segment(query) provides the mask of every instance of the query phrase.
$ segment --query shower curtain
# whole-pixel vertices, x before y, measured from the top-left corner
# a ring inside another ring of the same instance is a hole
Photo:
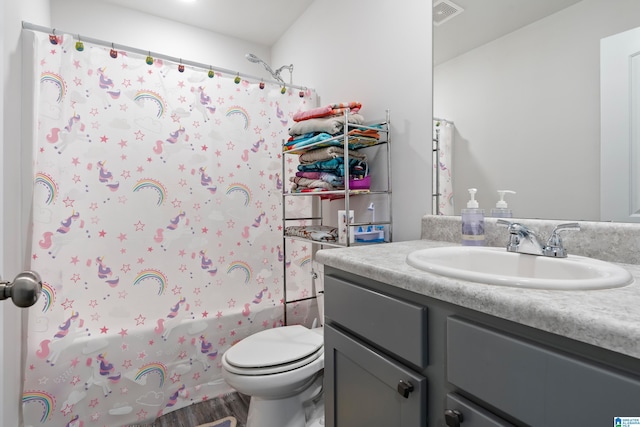
[[[220,355],[235,342],[259,330],[280,326],[283,318],[282,187],[281,145],[295,112],[317,106],[314,90],[280,92],[282,87],[165,61],[78,41],[69,36],[49,35],[25,30],[25,40],[33,40],[35,136],[31,267],[43,277],[43,294],[29,312],[23,405],[25,426],[116,426],[147,422],[165,413],[231,391],[221,378]],[[292,242],[286,284],[295,290],[292,298],[308,296],[311,291],[307,246]],[[296,305],[291,323],[305,322],[309,309]]]
[[[433,137],[435,146],[436,132],[438,132],[439,155],[438,159],[434,159],[433,170],[433,185],[434,195],[437,191],[439,195],[437,205],[435,195],[433,202],[433,214],[444,215],[454,215],[453,183],[452,180],[452,161],[454,129],[453,123],[446,121],[437,119],[433,121]],[[438,175],[438,188],[436,188],[436,175]]]

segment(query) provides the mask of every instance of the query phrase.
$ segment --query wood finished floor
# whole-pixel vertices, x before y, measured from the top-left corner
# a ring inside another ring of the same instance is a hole
[[[250,397],[239,393],[232,393],[222,397],[199,403],[171,412],[157,419],[154,423],[141,425],[137,424],[131,425],[128,427],[193,427],[218,420],[230,416],[236,417],[237,423],[237,427],[245,427],[246,423]]]

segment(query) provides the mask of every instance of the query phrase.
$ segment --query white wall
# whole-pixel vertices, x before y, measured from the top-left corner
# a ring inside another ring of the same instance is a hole
[[[261,77],[270,77],[259,64],[250,63],[243,56],[247,53],[254,53],[269,63],[270,47],[256,44],[189,26],[173,21],[153,16],[107,3],[78,0],[51,0],[51,26],[66,32],[128,46],[200,63]]]
[[[467,188],[477,187],[480,206],[488,210],[496,204],[498,189],[510,189],[518,192],[509,202],[515,216],[542,218],[598,220],[600,193],[600,120],[599,39],[640,25],[640,3],[636,0],[584,0],[573,6],[436,67],[434,71],[434,116],[455,120],[456,128],[453,171],[456,214],[468,201]]]
[[[24,0],[19,2],[4,1],[0,3],[0,65],[1,75],[0,98],[4,101],[0,105],[0,163],[2,170],[0,177],[0,275],[3,279],[12,280],[25,266],[26,253],[24,244],[28,225],[27,212],[24,211],[21,195],[22,178],[21,161],[21,152],[24,147],[21,134],[21,111],[22,107],[21,86],[22,77],[21,66],[22,56],[20,34],[22,20],[36,20],[46,25],[49,21],[49,0]],[[17,426],[20,415],[21,403],[21,342],[22,312],[9,301],[0,302],[0,426]]]
[[[392,161],[394,241],[420,239],[420,218],[431,210],[431,134],[432,54],[431,2],[416,0],[387,1],[383,0],[323,0],[313,2],[306,12],[272,48],[272,64],[295,64],[294,83],[313,86],[321,97],[321,104],[346,101],[360,101],[363,105],[362,114],[368,119],[384,118],[385,109],[390,109],[392,128]]]

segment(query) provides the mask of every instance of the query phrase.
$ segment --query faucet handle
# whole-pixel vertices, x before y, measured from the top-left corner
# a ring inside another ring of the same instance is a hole
[[[581,229],[579,224],[576,221],[571,223],[565,223],[557,225],[554,229],[549,239],[545,248],[545,255],[555,257],[567,257],[567,253],[565,248],[563,246],[562,240],[559,232],[568,231],[578,231]]]
[[[498,219],[496,223],[499,225],[507,227],[509,232],[513,235],[517,235],[521,236],[526,237],[530,235],[536,235],[535,231],[518,222],[512,222],[501,219]]]
[[[523,239],[535,238],[535,233],[522,224],[501,219],[498,219],[496,223],[501,226],[507,227],[509,234],[510,232],[509,241],[506,247],[507,251],[512,252],[518,252],[519,245],[520,245]]]
[[[496,224],[498,225],[507,227],[511,227],[514,223],[503,219],[497,219],[497,220]]]

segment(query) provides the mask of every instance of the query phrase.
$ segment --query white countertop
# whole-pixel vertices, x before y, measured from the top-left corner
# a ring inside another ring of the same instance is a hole
[[[633,264],[619,264],[630,271],[636,282],[625,287],[606,290],[572,291],[556,291],[528,289],[473,283],[434,275],[409,266],[404,260],[411,251],[432,247],[456,245],[448,242],[426,240],[411,241],[346,248],[327,249],[316,252],[316,260],[323,264],[426,296],[590,344],[640,359],[640,266]]]

